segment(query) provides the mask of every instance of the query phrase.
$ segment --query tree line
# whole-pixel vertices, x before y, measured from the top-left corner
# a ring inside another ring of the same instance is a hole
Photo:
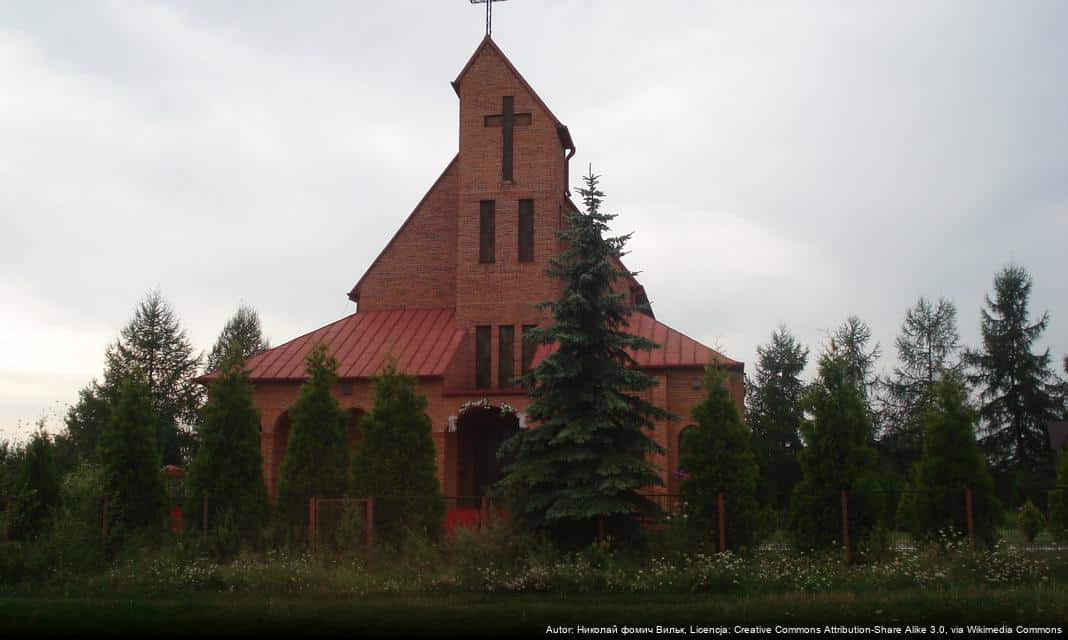
[[[880,350],[866,322],[851,316],[822,344],[813,381],[801,380],[810,352],[783,326],[758,348],[758,360],[746,385],[746,419],[739,415],[726,389],[723,372],[710,366],[705,381],[706,398],[693,411],[681,445],[683,512],[695,529],[710,530],[717,493],[727,493],[732,546],[746,545],[770,521],[785,522],[802,545],[831,545],[839,530],[838,493],[851,491],[850,528],[862,535],[893,525],[922,533],[964,509],[957,492],[967,488],[973,493],[980,536],[990,539],[1002,506],[1040,499],[1044,488],[1068,485],[1064,455],[1056,479],[1044,426],[1067,413],[1068,384],[1053,371],[1051,354],[1034,350],[1048,323],[1048,313],[1032,321],[1028,310],[1032,279],[1022,267],[1010,265],[998,273],[981,315],[983,343],[972,350],[961,345],[952,302],[921,299],[907,311],[896,345],[898,363],[889,377],[874,372]],[[64,493],[78,490],[70,476],[93,478],[108,504],[116,538],[158,525],[164,500],[162,464],[189,464],[187,511],[191,516],[207,496],[216,522],[237,540],[253,540],[270,521],[283,537],[299,538],[307,521],[307,498],[340,496],[423,497],[419,500],[386,502],[376,512],[376,529],[436,536],[441,527],[441,504],[425,398],[417,393],[416,382],[387,361],[374,380],[374,407],[360,419],[361,438],[353,451],[347,447],[347,417],[333,396],[337,363],[321,344],[308,353],[306,379],[290,412],[292,433],[281,469],[276,506],[268,505],[263,478],[258,415],[244,361],[267,348],[255,311],[243,307],[227,324],[209,355],[195,354],[172,309],[157,291],[147,295],[107,353],[103,377],[84,388],[66,416],[66,431],[52,438],[39,431],[25,448],[0,447],[0,487],[11,497],[13,537],[34,537],[64,508]],[[615,266],[630,236],[604,237],[613,215],[602,212],[598,177],[590,173],[581,192],[586,211],[572,213],[560,235],[566,249],[547,271],[564,284],[560,298],[542,303],[553,322],[531,333],[530,340],[558,347],[521,380],[532,399],[526,414],[539,428],[521,431],[502,446],[506,474],[496,488],[518,523],[572,545],[607,536],[636,539],[634,513],[656,516],[657,507],[644,492],[663,483],[648,457],[664,451],[649,435],[657,422],[678,418],[641,398],[654,384],[629,354],[657,346],[624,331],[630,308],[612,284],[629,274]],[[1067,490],[1050,507],[1061,531],[1068,529]],[[207,399],[193,377],[207,369],[216,371]]]

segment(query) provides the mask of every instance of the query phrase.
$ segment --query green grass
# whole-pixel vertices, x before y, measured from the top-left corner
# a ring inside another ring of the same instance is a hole
[[[704,626],[868,624],[897,625],[1010,624],[1063,626],[1068,617],[1068,592],[1062,589],[1031,586],[1007,589],[915,590],[859,595],[847,592],[810,595],[792,594],[735,597],[708,595],[534,595],[400,594],[347,598],[267,598],[225,594],[159,599],[70,599],[16,598],[0,599],[0,628],[13,637],[29,635],[189,635],[209,632],[236,635],[275,634],[360,635],[465,635],[544,636],[546,625]]]

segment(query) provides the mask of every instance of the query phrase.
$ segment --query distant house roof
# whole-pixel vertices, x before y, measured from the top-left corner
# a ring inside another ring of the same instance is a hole
[[[684,368],[701,367],[715,363],[725,368],[742,370],[743,364],[725,356],[661,322],[640,312],[632,312],[624,329],[627,333],[651,340],[660,346],[652,351],[628,352],[641,368]],[[532,360],[532,367],[557,350],[558,344],[540,345],[536,351]]]
[[[465,333],[455,325],[455,311],[451,308],[405,309],[355,313],[251,358],[245,363],[251,379],[261,381],[283,381],[306,379],[304,359],[313,346],[322,342],[339,362],[338,373],[340,379],[369,378],[377,372],[385,356],[390,354],[397,358],[398,369],[412,375],[427,377],[441,377],[463,339]],[[205,382],[215,377],[215,372],[201,377],[198,381]]]
[[[1047,426],[1047,430],[1051,448],[1056,451],[1060,451],[1065,445],[1067,439],[1068,441],[1068,421],[1051,422]]]

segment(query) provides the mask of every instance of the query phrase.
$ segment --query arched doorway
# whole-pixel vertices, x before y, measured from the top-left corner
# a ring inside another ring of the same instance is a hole
[[[457,506],[463,508],[478,508],[481,504],[481,498],[486,495],[489,489],[499,481],[508,462],[498,458],[497,453],[502,443],[517,433],[520,427],[517,414],[494,407],[475,407],[462,412],[456,422],[456,470]]]

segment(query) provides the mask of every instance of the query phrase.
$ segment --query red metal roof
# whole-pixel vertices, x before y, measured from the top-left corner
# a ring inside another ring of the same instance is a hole
[[[697,341],[642,313],[634,312],[628,317],[625,331],[630,334],[657,342],[659,348],[649,351],[627,351],[641,368],[676,368],[703,367],[714,362],[728,368],[740,368],[742,363],[729,358],[702,344]],[[556,343],[549,345],[540,345],[533,356],[532,367],[558,349]]]
[[[339,363],[338,374],[341,379],[368,378],[376,373],[386,355],[391,354],[397,358],[399,370],[418,376],[431,377],[441,376],[459,347],[465,333],[454,324],[455,310],[450,308],[404,309],[355,313],[251,358],[246,362],[252,380],[301,380],[306,377],[304,359],[314,345],[323,341]],[[200,379],[205,381],[215,376],[209,374]]]

